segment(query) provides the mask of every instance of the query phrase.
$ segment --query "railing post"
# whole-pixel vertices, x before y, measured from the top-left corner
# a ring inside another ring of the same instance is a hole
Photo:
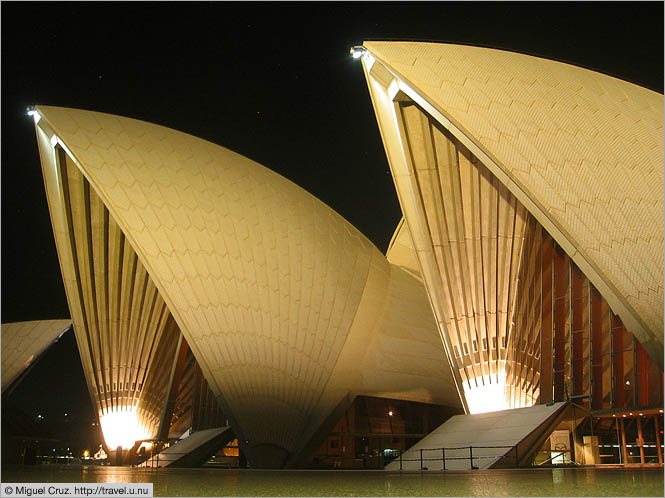
[[[472,471],[473,469],[473,457],[472,446],[469,446],[470,458],[470,465]]]
[[[518,446],[516,444],[515,447],[515,467],[518,468],[519,468],[518,450]]]
[[[400,450],[399,459],[400,471],[404,470],[402,468],[402,458],[403,450]]]
[[[442,448],[442,463],[443,467],[442,470],[446,470],[445,455],[445,448]]]
[[[423,450],[421,447],[420,452],[420,466],[421,472],[423,469]]]

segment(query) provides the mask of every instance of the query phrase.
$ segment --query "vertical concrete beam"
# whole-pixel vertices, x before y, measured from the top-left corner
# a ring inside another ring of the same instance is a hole
[[[569,290],[569,282],[568,259],[564,252],[559,249],[554,249],[554,309],[553,316],[554,320],[553,335],[554,360],[553,371],[554,401],[562,401],[566,399],[567,390],[567,374],[566,369],[569,358]]]
[[[589,286],[591,314],[591,369],[592,373],[591,404],[592,409],[597,410],[603,408],[603,332],[602,326],[603,322],[602,317],[602,298],[594,287]]]
[[[542,325],[541,332],[541,359],[540,368],[541,372],[540,383],[540,403],[544,404],[553,400],[553,356],[554,350],[553,345],[554,315],[553,311],[554,307],[554,287],[553,242],[550,236],[546,234],[543,241],[542,264],[542,281],[541,286],[542,290],[541,321]]]
[[[178,391],[182,378],[186,362],[188,347],[187,341],[182,334],[180,334],[174,356],[172,364],[166,393],[166,397],[161,415],[157,438],[161,440],[168,440],[168,434]]]

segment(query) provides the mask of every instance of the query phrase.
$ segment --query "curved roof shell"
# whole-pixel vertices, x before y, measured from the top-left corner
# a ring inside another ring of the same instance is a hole
[[[377,67],[369,69],[388,86],[391,82],[431,113],[479,158],[527,208],[565,250],[590,279],[654,358],[662,364],[663,322],[663,95],[609,76],[567,64],[500,50],[447,44],[373,41],[363,43]]]
[[[136,252],[188,342],[209,384],[227,411],[241,444],[256,464],[271,466],[298,452],[345,396],[388,390],[384,381],[363,377],[367,345],[375,334],[403,336],[410,317],[394,318],[384,311],[402,290],[411,288],[413,279],[403,278],[362,234],[329,207],[287,179],[238,154],[198,138],[157,125],[112,115],[73,109],[39,106],[38,132],[45,175],[49,177],[49,144],[60,143],[95,191]],[[459,406],[459,397],[449,376],[447,365],[430,360],[431,368],[421,367],[419,375],[401,383],[403,397]],[[433,317],[421,314],[429,307],[423,290],[420,303],[405,305],[417,315],[411,322],[439,339]],[[430,392],[408,393],[428,375],[440,380],[429,382]],[[49,204],[58,203],[57,195],[49,195]],[[408,347],[397,353],[397,357],[409,353]]]

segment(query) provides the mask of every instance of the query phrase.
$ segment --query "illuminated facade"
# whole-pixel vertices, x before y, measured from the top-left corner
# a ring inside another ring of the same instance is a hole
[[[214,398],[235,431],[241,448],[254,466],[277,466],[295,462],[321,429],[335,424],[334,413],[342,413],[358,393],[459,407],[460,403],[450,372],[419,274],[390,263],[366,238],[331,209],[283,177],[229,150],[169,129],[134,120],[79,110],[38,106],[34,114],[47,195],[63,278],[89,389],[97,407],[108,446],[128,446],[135,440],[167,433],[170,424],[165,407],[176,397],[172,381],[178,371],[177,360],[182,343],[188,345]]]
[[[360,395],[436,405],[475,413],[575,398],[594,410],[662,406],[663,298],[663,96],[618,80],[568,65],[507,52],[453,45],[367,42],[362,59],[374,107],[404,215],[385,256],[348,222],[298,186],[255,162],[209,142],[153,124],[95,112],[43,106],[35,108],[34,117],[51,218],[66,292],[91,398],[95,401],[108,447],[131,446],[135,440],[181,433],[190,427],[231,425],[250,464],[259,467],[299,466],[314,452]]]
[[[457,382],[471,412],[519,407],[577,397],[596,410],[630,406],[662,406],[663,311],[663,96],[617,79],[566,64],[508,52],[475,47],[426,43],[366,42],[362,58],[369,89],[406,223],[401,227],[411,235],[401,237],[416,255]]]

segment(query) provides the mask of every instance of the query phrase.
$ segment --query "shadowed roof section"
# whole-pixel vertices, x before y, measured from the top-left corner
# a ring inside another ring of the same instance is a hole
[[[663,95],[609,76],[563,63],[505,51],[460,45],[404,42],[365,42],[364,47],[390,72],[409,86],[473,144],[484,157],[480,157],[543,225],[599,289],[655,359],[662,363],[663,316]]]
[[[2,331],[2,388],[3,392],[15,380],[19,377],[22,372],[31,365],[36,358],[43,352],[58,338],[63,334],[71,324],[71,320],[44,320],[6,323],[1,325]]]

